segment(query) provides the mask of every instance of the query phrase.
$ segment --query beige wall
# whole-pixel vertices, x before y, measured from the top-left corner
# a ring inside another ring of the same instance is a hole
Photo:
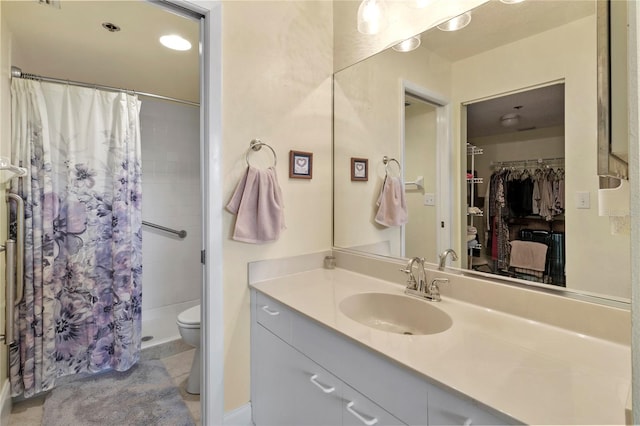
[[[247,284],[247,262],[326,250],[331,248],[331,116],[332,108],[331,85],[332,63],[332,3],[324,1],[230,1],[223,3],[223,167],[225,198],[229,198],[246,167],[245,154],[251,139],[258,137],[272,146],[278,155],[277,171],[284,198],[286,229],[276,243],[261,245],[253,245],[232,241],[230,237],[234,216],[224,212],[224,255],[225,411],[249,402],[250,371],[249,366],[249,292]],[[288,179],[288,155],[290,149],[313,152],[313,180]]]
[[[443,98],[449,98],[451,85],[451,63],[424,49],[418,49],[407,54],[388,50],[337,73],[334,88],[334,111],[337,118],[334,124],[334,169],[335,182],[334,205],[334,244],[338,247],[355,247],[382,242],[389,245],[391,253],[378,253],[400,256],[400,227],[384,227],[373,221],[377,210],[376,203],[385,174],[385,169],[382,160],[384,156],[396,158],[402,163],[403,155],[402,126],[402,113],[404,102],[403,79],[439,95]],[[350,157],[369,158],[369,180],[365,182],[350,182]],[[392,172],[397,173],[396,166],[390,166]],[[405,174],[408,179],[414,178]]]
[[[596,140],[597,134],[596,111],[596,96],[595,15],[543,33],[458,62],[453,64],[453,90],[455,103],[462,103],[559,80],[565,80],[565,118],[566,218],[567,286],[585,291],[622,297],[630,297],[630,236],[610,234],[608,218],[599,217],[597,209],[597,191],[599,184],[596,167]],[[588,191],[591,197],[591,209],[576,209],[575,196],[576,191]],[[463,158],[462,152],[458,151],[457,158]],[[455,176],[462,176],[459,169]]]

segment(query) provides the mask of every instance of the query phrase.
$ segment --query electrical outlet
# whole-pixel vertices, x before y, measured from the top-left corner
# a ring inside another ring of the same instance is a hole
[[[590,193],[588,192],[576,192],[576,208],[579,209],[589,209],[590,207]]]
[[[435,206],[435,194],[433,193],[425,193],[424,198],[424,205],[427,206]]]

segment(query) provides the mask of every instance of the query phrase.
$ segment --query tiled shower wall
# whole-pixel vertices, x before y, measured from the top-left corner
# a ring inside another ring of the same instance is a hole
[[[142,97],[141,118],[143,184],[143,220],[174,229],[188,231],[185,240],[168,233],[143,226],[143,312],[169,305],[200,299],[202,275],[200,256],[202,228],[200,177],[199,109],[192,106]]]

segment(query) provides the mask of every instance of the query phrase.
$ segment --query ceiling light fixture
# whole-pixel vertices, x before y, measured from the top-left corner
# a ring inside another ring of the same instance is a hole
[[[520,3],[526,0],[500,0],[502,3],[507,4],[515,4]]]
[[[178,35],[163,35],[159,40],[161,44],[170,49],[181,51],[185,51],[191,49],[192,45],[189,41]]]
[[[425,8],[428,4],[432,2],[434,0],[414,0],[408,4],[414,8],[419,8],[417,9]]]
[[[463,14],[455,17],[437,26],[437,28],[443,31],[456,31],[461,29],[467,26],[471,21],[471,12],[467,12]]]
[[[500,117],[500,122],[503,127],[511,127],[516,125],[519,123],[520,117],[518,114],[514,113],[508,113]]]
[[[416,36],[412,37],[401,42],[393,46],[392,49],[399,52],[408,52],[412,51],[416,49],[420,46],[421,42],[421,35]]]
[[[358,8],[357,19],[357,28],[360,33],[371,35],[376,34],[386,27],[387,22],[386,7],[384,0],[363,0]]]

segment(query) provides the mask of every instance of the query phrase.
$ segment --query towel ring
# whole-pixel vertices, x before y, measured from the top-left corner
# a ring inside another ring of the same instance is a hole
[[[398,172],[400,176],[401,174],[401,166],[399,162],[399,161],[394,158],[391,158],[387,156],[383,156],[383,162],[385,165],[385,174],[388,175],[389,173],[389,165],[392,161],[396,163],[398,167]]]
[[[251,165],[249,161],[249,156],[252,152],[256,152],[262,149],[263,146],[267,147],[271,151],[273,155],[274,161],[273,167],[276,167],[277,163],[277,156],[273,148],[268,144],[263,142],[259,139],[254,139],[250,141],[250,146],[246,153],[245,157],[247,165],[249,166]]]

